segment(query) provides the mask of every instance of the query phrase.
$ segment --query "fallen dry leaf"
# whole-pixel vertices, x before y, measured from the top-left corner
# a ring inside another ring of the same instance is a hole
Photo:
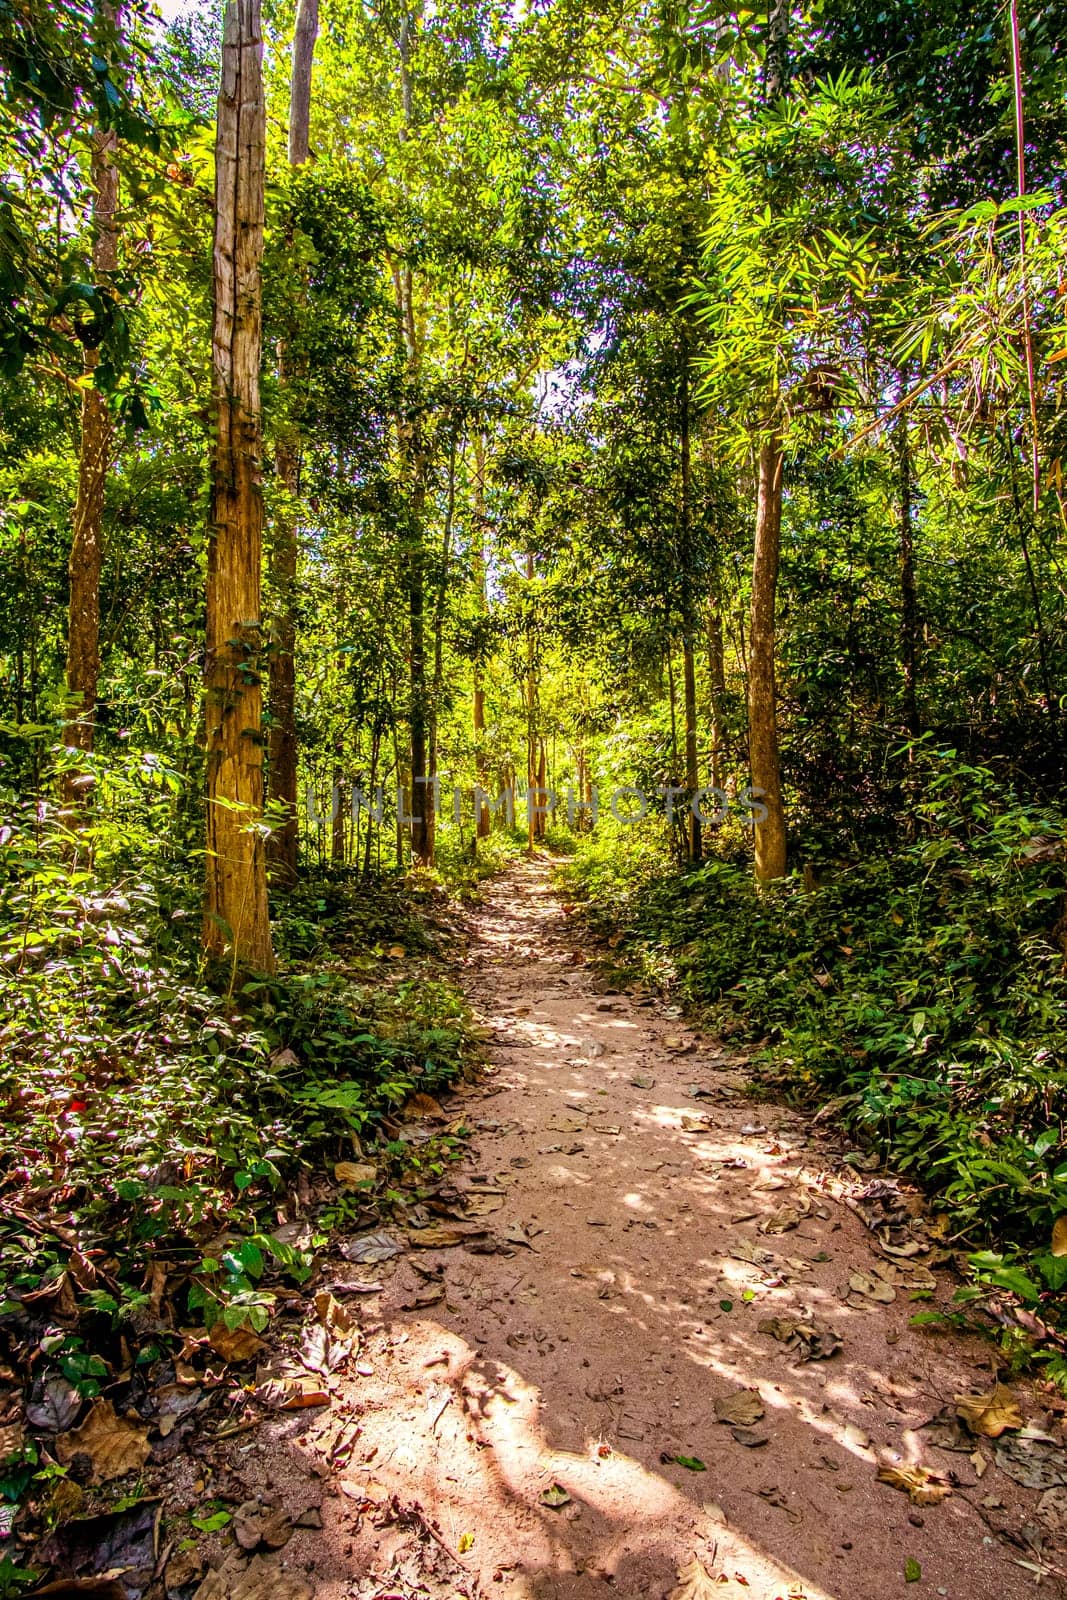
[[[796,1353],[798,1362],[802,1364],[810,1360],[827,1360],[842,1349],[843,1341],[836,1331],[812,1318],[806,1319],[783,1317],[762,1319],[757,1326],[759,1333],[767,1334],[789,1347]]]
[[[369,1163],[342,1161],[335,1164],[334,1169],[335,1180],[347,1188],[356,1189],[374,1182],[377,1176],[377,1168]]]
[[[405,1102],[403,1109],[405,1116],[444,1122],[448,1120],[447,1114],[436,1099],[431,1095],[424,1093],[416,1093]]]
[[[237,1543],[243,1551],[254,1551],[261,1545],[270,1550],[281,1549],[292,1537],[293,1525],[288,1515],[279,1508],[265,1505],[257,1501],[248,1501],[239,1506],[234,1514],[233,1531]]]
[[[360,1235],[346,1241],[340,1245],[340,1253],[347,1260],[355,1264],[371,1264],[385,1262],[402,1253],[402,1244],[388,1231],[381,1230]]]
[[[195,1592],[192,1600],[313,1600],[314,1591],[311,1586],[293,1572],[286,1569],[272,1556],[255,1556],[249,1564],[234,1554],[216,1571],[210,1572]]]
[[[795,1208],[787,1206],[778,1209],[765,1217],[759,1225],[759,1231],[764,1234],[774,1234],[789,1231],[797,1227],[803,1218],[803,1214]]]
[[[468,1241],[485,1237],[487,1230],[469,1227],[451,1227],[433,1224],[424,1228],[410,1229],[407,1234],[408,1242],[420,1248],[445,1248],[464,1244]]]
[[[86,1419],[79,1428],[57,1438],[56,1452],[61,1464],[68,1465],[78,1453],[88,1455],[92,1463],[92,1482],[102,1483],[143,1467],[151,1454],[147,1429],[119,1417],[110,1401],[102,1400],[95,1403]]]
[[[278,1361],[258,1367],[256,1375],[255,1397],[272,1410],[296,1410],[330,1403],[330,1393],[307,1370],[289,1363]]]
[[[708,1573],[699,1559],[695,1555],[690,1562],[678,1570],[678,1584],[671,1592],[668,1600],[717,1600],[723,1590]]]
[[[224,1323],[218,1321],[213,1325],[209,1337],[209,1342],[213,1350],[228,1364],[241,1364],[252,1359],[266,1348],[264,1341],[249,1328],[243,1327],[232,1329],[226,1327]]]
[[[892,1303],[896,1298],[895,1290],[890,1283],[880,1276],[870,1276],[861,1272],[855,1272],[849,1278],[850,1294],[847,1301],[850,1305],[862,1307],[866,1300],[886,1304]]]
[[[725,1396],[718,1398],[714,1403],[715,1414],[718,1421],[742,1428],[751,1427],[764,1416],[764,1407],[758,1390],[753,1388],[743,1388]]]
[[[1023,1428],[1023,1419],[1014,1396],[1006,1386],[997,1382],[989,1394],[966,1393],[955,1396],[957,1414],[973,1434],[990,1438],[999,1438],[1005,1431]]]
[[[877,1480],[906,1493],[913,1504],[920,1506],[930,1506],[940,1504],[951,1492],[951,1487],[941,1475],[923,1466],[896,1466],[885,1464],[878,1469]]]
[[[994,1447],[994,1454],[997,1466],[1015,1482],[1027,1488],[1044,1490],[1067,1484],[1067,1452],[1060,1446],[1045,1440],[1016,1437],[1000,1438]]]

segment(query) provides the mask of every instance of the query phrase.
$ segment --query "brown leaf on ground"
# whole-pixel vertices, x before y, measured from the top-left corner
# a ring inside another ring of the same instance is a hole
[[[759,1231],[764,1234],[774,1234],[789,1231],[797,1227],[803,1218],[803,1214],[793,1207],[786,1206],[778,1209],[767,1216],[759,1225]]]
[[[1015,1436],[998,1440],[994,1448],[994,1454],[997,1466],[1015,1482],[1027,1488],[1044,1490],[1061,1485],[1067,1485],[1067,1450],[1048,1441]]]
[[[403,1110],[405,1116],[443,1122],[448,1120],[447,1114],[437,1100],[431,1095],[424,1093],[417,1093],[406,1100]]]
[[[827,1360],[842,1349],[843,1341],[836,1331],[812,1318],[776,1317],[762,1320],[757,1326],[759,1332],[769,1335],[792,1349],[801,1364],[810,1360]]]
[[[357,1236],[342,1243],[340,1247],[340,1254],[348,1261],[355,1264],[373,1264],[387,1261],[402,1253],[402,1245],[391,1233],[382,1230]]]
[[[947,1481],[938,1473],[919,1465],[899,1466],[884,1464],[878,1469],[877,1480],[906,1493],[913,1504],[920,1506],[930,1506],[940,1504],[952,1491]]]
[[[446,1248],[464,1244],[471,1240],[484,1238],[488,1230],[469,1227],[448,1227],[441,1225],[431,1225],[424,1228],[409,1229],[407,1235],[408,1242],[419,1248]]]
[[[214,1324],[209,1335],[209,1342],[213,1350],[228,1364],[239,1365],[252,1359],[266,1348],[264,1341],[249,1327],[228,1328],[220,1321]]]
[[[342,1161],[335,1164],[333,1171],[335,1180],[346,1188],[357,1189],[373,1183],[377,1176],[377,1168],[369,1163]]]
[[[850,1275],[848,1303],[855,1306],[862,1306],[866,1300],[886,1304],[894,1302],[896,1298],[895,1290],[890,1283],[880,1276],[868,1275],[862,1272],[857,1272]]]
[[[957,1414],[964,1422],[973,1434],[990,1438],[999,1438],[1005,1431],[1023,1428],[1023,1419],[1014,1396],[1006,1386],[997,1382],[989,1394],[966,1393],[955,1396]]]
[[[258,1367],[256,1375],[255,1397],[272,1410],[294,1410],[329,1404],[331,1398],[328,1390],[302,1367],[279,1361]]]
[[[668,1600],[716,1600],[722,1593],[722,1587],[714,1581],[698,1558],[694,1556],[690,1562],[678,1570],[678,1584],[671,1592]]]
[[[270,1550],[281,1549],[292,1537],[293,1525],[288,1515],[282,1509],[265,1505],[257,1501],[249,1501],[242,1504],[234,1514],[233,1530],[236,1541],[242,1550],[253,1551],[261,1545]]]
[[[234,1554],[217,1571],[209,1573],[194,1594],[193,1600],[313,1600],[314,1590],[310,1585],[270,1556],[255,1556],[249,1564]]]
[[[713,1404],[717,1421],[744,1428],[751,1427],[764,1417],[764,1407],[758,1390],[753,1388],[743,1388],[730,1394],[716,1399]]]
[[[78,1453],[88,1455],[92,1463],[92,1482],[102,1483],[143,1467],[151,1454],[147,1429],[119,1417],[110,1401],[97,1401],[79,1428],[57,1438],[56,1452],[61,1464],[68,1465]]]

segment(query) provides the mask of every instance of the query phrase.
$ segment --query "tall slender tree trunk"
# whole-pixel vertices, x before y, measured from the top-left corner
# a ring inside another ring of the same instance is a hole
[[[725,674],[725,654],[720,593],[716,585],[716,593],[708,608],[707,627],[711,740],[711,783],[714,788],[722,791],[724,779],[724,709],[726,685]]]
[[[433,796],[427,780],[428,718],[425,631],[425,561],[423,519],[425,510],[427,465],[423,448],[422,425],[414,408],[421,364],[414,298],[414,277],[409,264],[393,273],[405,349],[410,411],[399,419],[398,431],[401,456],[406,464],[409,487],[409,525],[406,537],[405,560],[409,623],[410,754],[411,772],[411,846],[413,863],[424,866],[433,865]],[[404,2],[399,24],[400,86],[405,139],[414,122],[414,94],[410,63],[413,18]]]
[[[761,441],[759,454],[757,509],[755,534],[748,658],[749,763],[752,785],[760,794],[768,816],[755,824],[755,873],[761,883],[784,876],[786,869],[786,833],[781,790],[776,701],[775,645],[776,639],[776,590],[779,565],[783,480],[783,456],[781,438],[776,426],[771,426]]]
[[[299,490],[300,447],[298,435],[290,419],[286,419],[276,449],[276,469],[285,497],[274,522],[271,558],[271,584],[276,611],[269,668],[269,783],[271,799],[283,808],[284,818],[271,835],[268,850],[278,881],[292,886],[298,874],[299,827],[298,822],[298,745],[296,729],[296,612],[298,561],[296,501]],[[289,161],[295,169],[309,157],[310,100],[313,60],[318,28],[318,0],[300,0],[294,37],[290,99]],[[278,349],[278,382],[283,396],[293,376],[284,339]]]
[[[87,350],[85,358],[86,387],[82,390],[81,427],[77,488],[69,566],[69,615],[67,640],[66,683],[69,705],[64,731],[64,742],[70,751],[93,751],[100,659],[100,587],[103,559],[103,518],[105,491],[114,433],[106,399],[90,382],[99,358],[96,350]],[[118,263],[118,235],[116,224],[119,178],[114,158],[118,140],[113,132],[95,132],[92,137],[91,159],[94,275],[100,281],[116,271]],[[84,796],[76,768],[65,774],[62,789],[64,806],[74,813]]]
[[[902,607],[901,616],[901,640],[904,723],[910,735],[918,736],[920,729],[917,698],[918,634],[918,610],[914,552],[911,455],[906,416],[902,414],[896,426],[900,501],[900,526],[899,563]]]
[[[217,127],[214,256],[213,401],[215,436],[208,566],[205,670],[207,782],[207,833],[204,949],[210,959],[229,954],[233,969],[273,970],[264,845],[262,840],[263,778],[260,591],[263,520],[259,375],[262,350],[261,263],[263,242],[266,126],[262,76],[262,38],[259,0],[226,0]]]
[[[429,860],[434,860],[436,840],[436,812],[434,804],[438,790],[438,753],[439,715],[443,686],[443,636],[451,561],[456,491],[456,451],[454,440],[449,449],[447,476],[447,496],[440,554],[440,562],[434,597],[433,626],[433,669],[428,720],[428,777],[432,801],[427,812]]]
[[[691,522],[691,494],[692,478],[688,340],[683,331],[681,351],[680,394],[680,508],[683,630],[682,635],[686,786],[692,801],[699,787],[697,706],[693,619],[694,615]],[[687,855],[692,862],[700,861],[702,854],[702,825],[692,805],[686,820]]]
[[[474,545],[476,602],[480,615],[484,616],[488,608],[486,551],[485,544],[485,442],[480,432],[475,441],[474,517],[475,523]],[[488,792],[489,763],[485,743],[485,708],[484,663],[480,651],[474,662],[473,705],[472,709],[475,750],[475,769],[477,786],[484,792]],[[487,805],[479,805],[475,820],[475,849],[478,839],[489,837],[491,818]]]

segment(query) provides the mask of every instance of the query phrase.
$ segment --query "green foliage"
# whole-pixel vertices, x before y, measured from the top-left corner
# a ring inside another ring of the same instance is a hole
[[[808,890],[797,877],[758,891],[746,870],[717,859],[680,877],[648,848],[626,855],[586,847],[566,878],[597,930],[625,929],[625,940],[612,959],[657,983],[675,984],[688,1003],[728,1032],[759,1042],[758,1075],[808,1099],[829,1099],[836,1115],[894,1166],[925,1186],[948,1208],[952,1235],[973,1243],[998,1237],[1039,1252],[1025,1275],[989,1256],[975,1263],[1029,1303],[1062,1290],[1064,1273],[1047,1251],[1052,1222],[1067,1209],[1067,1167],[1063,1160],[1067,1099],[1067,987],[1059,929],[1067,886],[1061,814],[1021,803],[990,772],[923,743],[911,750],[919,775],[911,841],[892,854],[829,866],[821,886]]]
[[[191,1277],[187,1304],[192,1313],[263,1327],[271,1299],[261,1286],[268,1271],[302,1276],[302,1257],[263,1232],[272,1204],[298,1171],[338,1158],[356,1135],[373,1140],[380,1124],[414,1089],[439,1090],[457,1073],[467,1048],[466,1013],[456,992],[429,971],[418,980],[384,953],[399,938],[432,965],[432,947],[413,900],[383,888],[358,898],[338,883],[308,884],[281,925],[283,940],[307,960],[224,1001],[198,982],[192,908],[162,831],[181,781],[165,764],[144,754],[119,769],[93,762],[95,809],[90,825],[72,834],[49,806],[12,806],[0,837],[0,1078],[4,1128],[0,1175],[8,1201],[28,1217],[46,1216],[57,1192],[64,1197],[60,1238],[27,1234],[24,1222],[10,1215],[0,1228],[0,1269],[6,1294],[17,1296],[59,1277],[70,1254],[61,1237],[72,1229],[82,1252],[101,1246],[116,1259],[119,1294],[100,1293],[94,1305],[104,1316],[136,1316],[136,1292],[157,1249],[186,1262]],[[66,1339],[45,1352],[83,1392],[92,1393],[104,1369],[80,1341]],[[200,1258],[204,1244],[222,1234],[234,1241],[216,1257]],[[310,941],[307,912],[322,907]]]

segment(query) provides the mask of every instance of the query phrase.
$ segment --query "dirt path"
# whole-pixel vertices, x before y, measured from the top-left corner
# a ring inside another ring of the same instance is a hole
[[[849,1276],[888,1261],[841,1195],[843,1169],[798,1115],[739,1096],[742,1077],[727,1052],[641,997],[600,993],[549,883],[547,862],[519,866],[491,888],[473,922],[468,991],[493,1031],[491,1076],[461,1101],[477,1132],[457,1184],[486,1197],[473,1205],[490,1240],[408,1253],[385,1265],[350,1269],[349,1278],[381,1274],[382,1294],[357,1298],[368,1322],[358,1368],[327,1413],[296,1414],[232,1456],[239,1482],[272,1487],[291,1514],[320,1501],[323,1532],[301,1533],[284,1552],[290,1570],[306,1568],[317,1600],[356,1596],[663,1597],[694,1554],[723,1581],[714,1594],[870,1600],[905,1592],[964,1600],[1007,1600],[1033,1591],[1034,1575],[994,1529],[1020,1529],[1036,1499],[997,1469],[987,1440],[981,1482],[970,1454],[936,1449],[917,1428],[961,1391],[989,1389],[989,1353],[979,1343],[909,1330],[910,1291],[899,1286],[893,1303],[847,1302]],[[942,1504],[921,1507],[875,1478],[881,1459],[955,1473],[956,1485]],[[815,1324],[824,1349],[839,1335],[838,1353],[808,1362],[758,1325],[773,1317]],[[732,1426],[716,1419],[715,1406],[742,1388],[757,1389],[759,1406]],[[699,1472],[665,1456],[704,1462]]]

